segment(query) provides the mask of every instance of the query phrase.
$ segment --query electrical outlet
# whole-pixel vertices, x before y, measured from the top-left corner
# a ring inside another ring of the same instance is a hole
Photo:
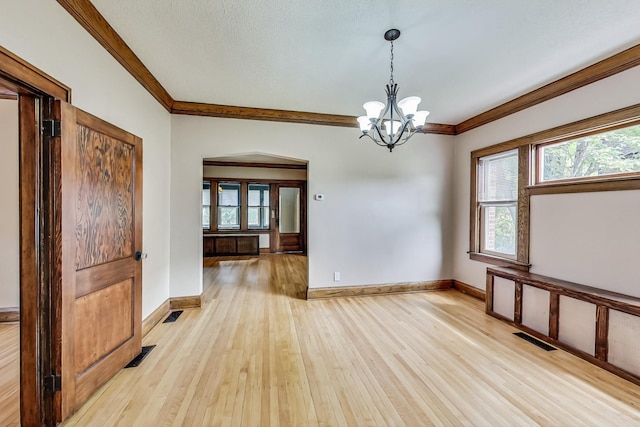
[[[334,281],[340,281],[340,272],[334,272]]]

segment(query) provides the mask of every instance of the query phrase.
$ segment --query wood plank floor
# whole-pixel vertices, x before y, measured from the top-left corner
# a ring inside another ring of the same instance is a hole
[[[20,330],[18,322],[12,323],[0,323],[0,426],[19,426],[20,423],[19,386],[20,375],[19,374],[20,367],[19,356],[19,338]]]
[[[202,309],[185,311],[175,324],[159,324],[145,337],[145,345],[158,345],[139,368],[123,370],[94,396],[65,426],[344,426],[428,426],[512,426],[535,425],[564,426],[588,425],[635,426],[640,425],[640,388],[561,350],[546,352],[513,335],[515,329],[484,314],[482,302],[453,291],[307,301],[300,299],[306,286],[306,257],[262,255],[258,258],[206,260],[205,267],[205,300]]]

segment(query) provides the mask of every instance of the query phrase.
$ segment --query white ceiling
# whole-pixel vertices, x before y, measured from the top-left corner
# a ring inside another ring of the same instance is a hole
[[[374,99],[385,101],[384,86],[389,78],[389,44],[382,36],[388,28],[399,28],[403,34],[395,43],[395,79],[399,86],[399,98],[413,94],[422,97],[421,109],[431,110],[429,122],[455,124],[630,47],[640,43],[640,0],[271,0],[132,0],[128,1],[92,0],[96,7],[161,83],[175,100],[348,115],[362,115],[362,102]]]

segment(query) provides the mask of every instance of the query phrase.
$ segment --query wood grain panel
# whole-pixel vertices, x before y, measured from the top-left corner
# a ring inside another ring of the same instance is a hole
[[[109,287],[95,292],[77,299],[75,303],[75,315],[80,321],[75,322],[74,326],[75,340],[75,357],[76,375],[80,374],[105,355],[110,353],[130,338],[133,334],[132,322],[133,280],[128,279]]]
[[[20,82],[20,84],[34,89],[40,93],[49,95],[71,103],[71,88],[63,84],[26,61],[0,46],[0,74],[13,80]]]
[[[146,89],[167,111],[171,111],[173,99],[167,91],[151,73],[121,37],[98,11],[89,0],[58,0],[59,4],[73,17]]]
[[[133,255],[134,232],[133,221],[133,201],[134,147],[93,130],[85,126],[78,126],[77,171],[79,184],[77,206],[78,223],[76,229],[78,248],[76,255],[76,266],[78,270],[91,266],[104,263]]]
[[[452,280],[437,280],[435,281],[413,282],[407,282],[391,284],[368,285],[337,287],[313,288],[309,288],[307,292],[307,299],[335,298],[342,297],[381,295],[400,293],[407,293],[429,291],[436,291],[452,289]]]
[[[635,46],[567,76],[505,103],[460,123],[455,126],[456,133],[460,134],[538,104],[600,80],[611,76],[634,67],[640,65],[640,45]]]
[[[136,268],[136,262],[132,257],[118,260],[108,264],[101,264],[97,266],[80,270],[76,276],[77,283],[76,290],[76,298],[78,298],[134,276]]]
[[[557,340],[559,335],[559,324],[560,306],[559,308],[560,300],[560,295],[556,292],[550,292],[549,322],[549,334],[550,338]]]
[[[522,282],[516,281],[514,289],[515,293],[514,302],[514,323],[518,324],[522,323],[523,299],[523,286]]]

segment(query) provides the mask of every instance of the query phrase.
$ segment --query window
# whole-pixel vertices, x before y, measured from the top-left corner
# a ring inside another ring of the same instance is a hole
[[[211,229],[211,182],[207,181],[203,181],[202,196],[202,229]]]
[[[538,168],[537,183],[565,180],[572,180],[633,173],[640,172],[640,125],[636,125],[601,133],[594,134],[561,142],[537,145],[537,154]]]
[[[478,158],[478,191],[477,198],[479,218],[479,224],[480,252],[492,255],[516,259],[517,253],[516,243],[517,239],[518,187],[518,150],[513,150],[484,157]]]
[[[218,183],[218,229],[240,229],[240,183],[220,182],[222,183]]]
[[[248,201],[247,205],[248,215],[248,228],[253,229],[269,229],[270,227],[269,215],[270,211],[269,206],[270,206],[269,199],[270,196],[268,184],[248,184]]]

